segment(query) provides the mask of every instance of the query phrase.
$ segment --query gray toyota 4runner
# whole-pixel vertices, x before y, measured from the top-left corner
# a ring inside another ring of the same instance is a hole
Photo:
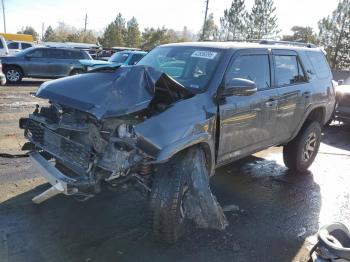
[[[258,43],[184,43],[163,45],[154,49],[135,66],[125,66],[113,68],[101,68],[83,75],[72,76],[42,84],[35,96],[49,101],[49,106],[36,109],[29,117],[20,120],[20,127],[25,129],[25,135],[28,140],[22,150],[29,150],[34,164],[53,186],[32,200],[39,203],[59,193],[73,196],[83,200],[94,196],[106,183],[116,187],[127,183],[133,183],[149,197],[153,233],[156,237],[168,242],[174,242],[180,237],[189,221],[195,222],[199,227],[225,228],[227,222],[220,206],[210,191],[209,178],[214,175],[216,168],[272,146],[283,146],[283,155],[286,166],[297,173],[303,174],[313,162],[319,149],[322,127],[330,118],[335,104],[335,95],[330,68],[322,51],[312,45],[296,46],[291,43],[264,42]]]

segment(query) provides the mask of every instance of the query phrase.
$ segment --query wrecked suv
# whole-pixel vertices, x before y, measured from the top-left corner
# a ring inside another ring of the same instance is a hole
[[[302,174],[314,161],[320,144],[322,126],[328,121],[334,108],[335,98],[330,69],[321,50],[312,46],[300,47],[265,41],[261,43],[187,43],[163,45],[154,49],[135,66],[125,66],[113,68],[103,68],[84,74],[47,82],[41,85],[35,96],[48,100],[50,106],[38,108],[28,117],[20,120],[20,127],[25,130],[25,137],[30,141],[22,148],[29,151],[33,162],[53,186],[32,200],[39,203],[59,193],[73,196],[82,200],[90,198],[99,192],[105,183],[117,187],[127,183],[133,183],[144,190],[149,199],[154,235],[167,242],[174,242],[181,236],[189,220],[198,226],[224,229],[227,222],[220,206],[210,191],[209,178],[214,175],[216,168],[272,146],[283,146],[284,161],[287,167]]]

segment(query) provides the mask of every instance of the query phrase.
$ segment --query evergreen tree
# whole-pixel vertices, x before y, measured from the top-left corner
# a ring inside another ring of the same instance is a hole
[[[42,41],[47,41],[45,42],[52,41],[56,41],[54,40],[55,38],[55,34],[53,29],[50,25],[46,30],[43,37],[42,36]]]
[[[202,28],[199,34],[200,34],[199,40],[203,41],[208,40],[218,40],[219,38],[219,30],[216,24],[215,23],[213,13],[209,14],[208,18],[205,22],[204,25],[204,29]]]
[[[327,57],[332,68],[348,69],[350,65],[350,54],[349,50],[350,46],[350,4],[349,0],[341,0],[338,5],[331,15],[319,21],[319,35],[320,43],[325,49],[327,53]]]
[[[280,30],[278,29],[277,18],[275,14],[276,8],[273,0],[255,0],[253,7],[250,13],[247,15],[245,20],[246,24],[246,38],[251,39],[256,39],[271,38],[276,37]]]
[[[141,33],[139,29],[138,23],[135,17],[132,17],[127,23],[127,30],[126,34],[125,41],[126,46],[131,47],[140,47],[141,43]]]
[[[125,44],[124,39],[126,34],[125,19],[123,18],[121,13],[119,13],[114,21],[108,25],[104,32],[102,37],[100,40],[101,44],[105,47],[122,46],[126,45]]]
[[[152,28],[146,28],[142,34],[142,46],[141,44],[142,49],[148,51],[155,47],[156,46],[163,44],[171,43],[174,42],[178,42],[179,40],[174,30],[169,30],[164,27],[160,28],[156,28],[158,29]]]
[[[246,13],[245,8],[244,0],[233,0],[229,9],[225,9],[224,11],[224,15],[225,16],[220,19],[221,29],[221,36],[220,38],[224,40],[234,40],[241,39],[243,38],[244,30],[245,26],[244,25]]]

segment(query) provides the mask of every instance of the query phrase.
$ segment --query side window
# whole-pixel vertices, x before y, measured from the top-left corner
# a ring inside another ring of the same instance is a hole
[[[44,49],[36,49],[31,52],[32,53],[26,54],[32,58],[41,58],[45,57],[43,50]]]
[[[17,42],[12,42],[8,44],[8,49],[19,49],[19,43]]]
[[[30,47],[32,47],[32,45],[27,43],[21,43],[22,50],[26,49]]]
[[[313,67],[317,77],[321,79],[326,78],[330,76],[330,70],[327,62],[325,57],[322,53],[318,52],[312,52],[308,51],[307,53],[306,51],[307,56],[309,59]]]
[[[250,80],[255,82],[257,86],[258,90],[266,89],[271,87],[270,64],[268,55],[244,55],[235,59],[235,60],[229,69],[228,73],[226,76],[226,81],[235,78],[241,78]]]
[[[55,49],[48,49],[46,50],[47,56],[48,58],[55,59],[63,59],[63,50]]]
[[[275,71],[277,86],[285,86],[305,82],[306,80],[304,73],[300,64],[298,60],[297,56],[289,55],[274,55],[275,63],[276,70]]]
[[[140,54],[134,54],[131,58],[128,64],[131,65],[133,65],[137,63],[144,55]]]
[[[78,51],[74,50],[70,51],[71,50],[66,50],[64,51],[65,53],[65,57],[63,58],[68,59],[84,59],[84,55],[83,55],[82,51]]]

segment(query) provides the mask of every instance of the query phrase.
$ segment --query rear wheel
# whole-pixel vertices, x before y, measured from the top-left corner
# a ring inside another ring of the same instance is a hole
[[[13,66],[7,66],[4,71],[6,79],[8,83],[12,83],[13,84],[21,82],[23,75],[22,71],[19,67]]]
[[[315,121],[306,123],[305,125],[296,137],[283,148],[283,157],[285,165],[290,169],[295,171],[302,172],[306,171],[313,162],[318,152],[320,144],[321,136],[321,127],[319,123]]]

